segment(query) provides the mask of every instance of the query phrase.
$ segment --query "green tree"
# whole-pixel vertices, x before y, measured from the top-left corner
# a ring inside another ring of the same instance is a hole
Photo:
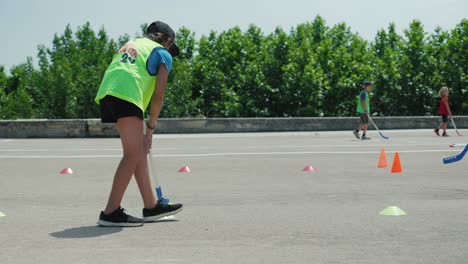
[[[399,104],[395,105],[394,102],[396,95],[400,94],[402,90],[400,82],[401,76],[400,68],[402,39],[396,32],[395,24],[391,23],[388,27],[388,31],[382,30],[379,31],[372,45],[372,50],[374,57],[372,79],[374,83],[372,102],[372,112],[381,115],[397,115],[400,113]]]
[[[402,35],[398,34],[393,23],[378,32],[373,41],[367,42],[344,23],[328,26],[322,17],[317,16],[310,22],[300,24],[288,31],[278,28],[273,33],[265,34],[256,25],[251,25],[244,31],[237,27],[220,32],[212,32],[197,39],[195,33],[184,27],[178,30],[176,40],[182,51],[181,55],[175,59],[169,79],[162,116],[171,117],[206,116],[212,117],[350,116],[355,114],[356,97],[364,80],[373,81],[372,112],[381,115],[426,115],[435,113],[437,92],[444,85],[450,86],[450,103],[455,114],[468,114],[468,108],[468,43],[468,20],[464,19],[452,30],[437,29],[431,33],[425,32],[422,23],[416,20],[412,22]],[[63,33],[55,35],[50,46],[40,46],[38,52],[38,66],[34,67],[31,57],[24,63],[14,67],[8,73],[0,65],[0,118],[86,118],[99,116],[98,105],[94,103],[94,98],[104,73],[117,49],[131,38],[127,33],[114,40],[110,39],[104,29],[94,31],[88,22],[73,31],[68,24]],[[135,37],[142,37],[147,25],[143,24]]]
[[[323,50],[322,55],[325,55],[328,60],[322,57],[320,60],[326,76],[325,83],[323,90],[323,106],[322,108],[324,115],[329,116],[355,115],[356,96],[358,92],[357,86],[372,75],[372,55],[368,50],[368,43],[360,38],[357,34],[351,32],[350,28],[342,23],[331,28],[327,34],[327,40],[323,42],[321,49]]]
[[[173,64],[165,94],[164,105],[161,115],[163,117],[183,117],[196,116],[200,114],[197,109],[198,99],[194,94],[192,90],[193,74],[193,62],[195,46],[195,34],[185,27],[178,30],[176,38],[178,47],[180,48],[181,52],[180,56],[174,58]]]
[[[259,59],[262,63],[260,65],[260,71],[264,77],[265,82],[261,90],[255,97],[259,97],[261,98],[256,98],[258,111],[263,116],[275,117],[278,116],[283,116],[283,105],[281,99],[284,96],[282,88],[284,81],[284,76],[283,67],[288,64],[289,59],[288,55],[291,43],[289,35],[282,28],[277,28],[274,32],[265,37],[263,47],[264,50]]]
[[[425,115],[430,114],[433,102],[433,88],[428,85],[427,77],[431,71],[428,67],[428,59],[426,51],[427,49],[425,40],[426,38],[426,33],[421,22],[416,20],[410,24],[409,29],[404,31],[405,38],[404,39],[401,50],[402,54],[400,68],[401,75],[400,84],[402,90],[398,92],[399,96],[394,95],[393,101],[398,101],[399,115]]]
[[[11,70],[11,76],[5,79],[6,75],[3,69],[0,72],[0,84],[2,88],[0,91],[0,119],[17,119],[21,118],[25,119],[34,117],[34,103],[32,95],[34,95],[34,87],[31,86],[33,82],[31,77],[34,73],[34,69],[32,63],[32,59],[28,58],[26,63],[15,66]]]
[[[52,48],[47,48],[42,45],[39,49],[39,68],[40,74],[38,82],[40,93],[40,99],[42,103],[39,108],[41,116],[49,118],[82,118],[97,117],[99,113],[97,104],[92,103],[104,73],[107,67],[116,51],[116,46],[114,42],[108,38],[106,32],[102,28],[96,36],[89,23],[78,28],[77,32],[74,34],[69,24],[62,35],[55,35],[53,42]]]
[[[447,60],[447,67],[444,76],[445,83],[450,87],[450,102],[452,110],[454,114],[468,114],[468,19],[463,19],[451,32],[451,33],[447,40],[447,47],[448,51]]]

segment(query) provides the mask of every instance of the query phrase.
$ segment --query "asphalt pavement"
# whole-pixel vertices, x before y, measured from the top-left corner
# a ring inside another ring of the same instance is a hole
[[[468,158],[445,166],[441,159],[460,153],[463,148],[449,148],[450,143],[467,143],[468,130],[461,130],[465,137],[438,138],[429,130],[400,131],[383,131],[391,140],[380,139],[377,133],[370,131],[370,141],[359,141],[349,132],[250,133],[244,134],[155,135],[154,154],[163,191],[171,201],[184,203],[185,209],[173,218],[135,228],[104,228],[95,226],[98,216],[105,204],[111,185],[113,174],[121,156],[120,139],[0,139],[0,211],[6,216],[0,216],[0,263],[101,263],[360,263],[384,264],[391,263],[468,263]],[[129,186],[122,205],[131,214],[141,216],[142,202],[133,179]],[[408,214],[403,216],[383,216],[378,213],[389,206],[397,206]],[[396,150],[400,156],[403,173],[391,173],[390,169]],[[376,168],[382,147],[386,152],[389,168]],[[183,166],[191,167],[192,173],[176,172]],[[305,165],[313,166],[318,171],[302,172]],[[61,169],[73,168],[74,174],[60,174]]]

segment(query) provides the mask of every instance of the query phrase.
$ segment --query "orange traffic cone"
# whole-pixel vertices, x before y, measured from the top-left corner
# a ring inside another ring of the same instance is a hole
[[[400,161],[399,153],[397,152],[395,152],[394,158],[392,166],[392,168],[391,172],[394,173],[401,173],[402,171],[402,169]]]
[[[387,162],[386,155],[384,148],[382,148],[381,151],[378,163],[378,168],[387,168],[388,164]]]

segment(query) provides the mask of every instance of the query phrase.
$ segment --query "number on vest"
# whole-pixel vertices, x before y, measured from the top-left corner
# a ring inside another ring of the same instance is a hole
[[[120,62],[125,63],[127,63],[127,61],[131,64],[135,64],[135,62],[136,60],[130,56],[129,57],[128,53],[123,53],[122,58],[120,61]]]

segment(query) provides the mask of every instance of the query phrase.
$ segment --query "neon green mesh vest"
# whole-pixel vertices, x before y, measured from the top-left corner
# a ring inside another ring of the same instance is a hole
[[[127,42],[114,56],[113,60],[106,71],[95,99],[97,103],[108,94],[132,103],[139,107],[144,113],[151,99],[154,89],[156,81],[156,76],[152,76],[147,70],[146,66],[148,58],[153,50],[158,47],[163,47],[159,44],[146,38],[141,38]]]
[[[370,108],[369,97],[369,93],[367,91],[362,91],[360,95],[358,97],[357,95],[357,107],[356,109],[358,113],[365,113],[365,111],[362,106],[360,96],[363,92],[365,92],[366,96],[365,103],[366,107],[370,114]]]

